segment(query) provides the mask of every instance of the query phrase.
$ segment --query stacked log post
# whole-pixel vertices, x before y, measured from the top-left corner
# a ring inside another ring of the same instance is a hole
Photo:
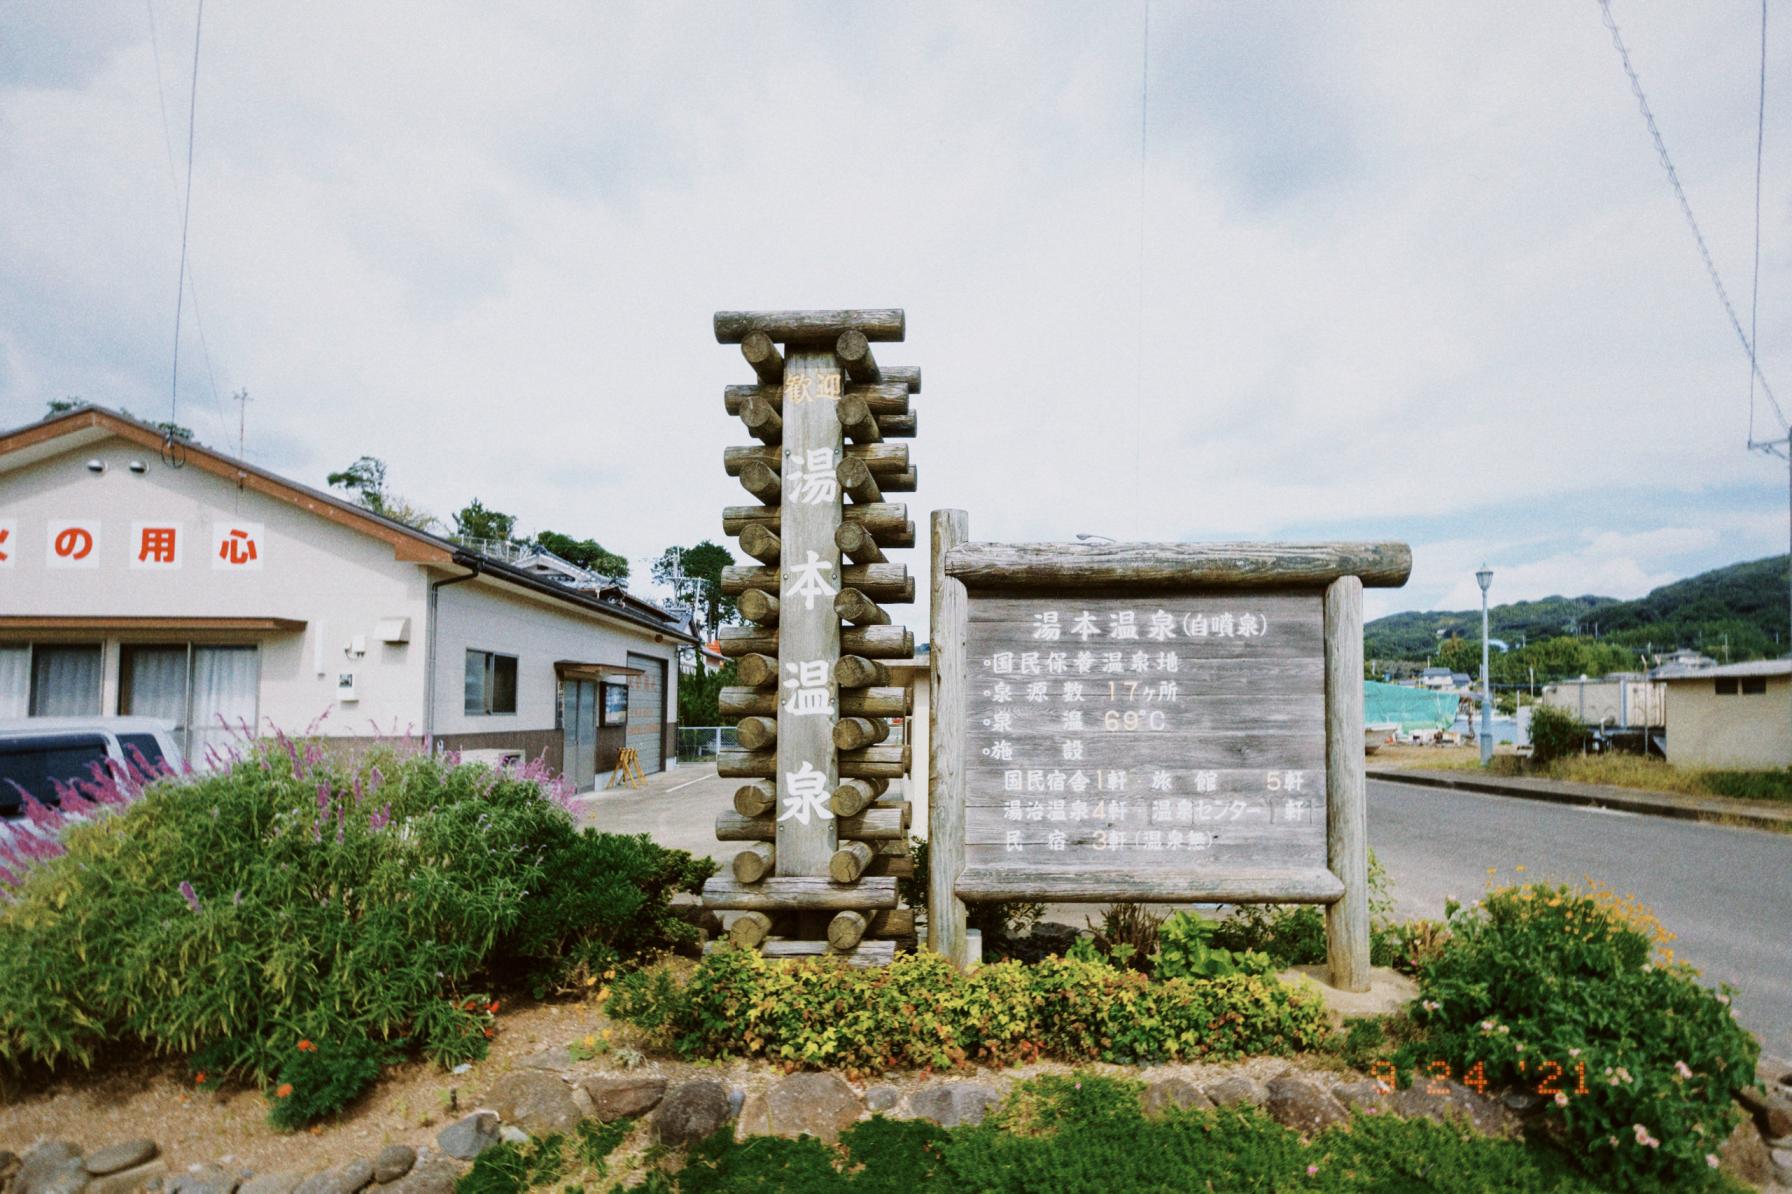
[[[914,580],[887,553],[915,546],[915,528],[904,505],[887,501],[884,493],[913,491],[918,477],[904,440],[916,432],[911,396],[921,390],[919,368],[882,365],[871,345],[902,340],[905,318],[900,310],[717,312],[714,329],[720,343],[737,343],[756,380],[724,389],[724,409],[755,442],[724,449],[724,468],[759,505],[726,506],[722,524],[751,562],[723,570],[721,590],[736,599],[746,624],[719,628],[719,649],[734,662],[737,680],[718,697],[722,716],[737,721],[737,748],[722,752],[717,772],[743,781],[715,825],[719,840],[750,843],[704,888],[707,907],[738,912],[727,930],[733,944],[783,958],[842,954],[854,966],[887,962],[893,943],[914,946],[914,913],[896,906],[895,879],[909,873],[910,806],[889,790],[913,765],[909,747],[894,734],[891,719],[912,716],[912,691],[894,684],[886,662],[913,656],[913,634],[892,620],[886,606],[914,601]]]

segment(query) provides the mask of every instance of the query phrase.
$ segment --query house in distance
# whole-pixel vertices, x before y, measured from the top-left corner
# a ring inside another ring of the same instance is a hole
[[[583,790],[605,776],[626,744],[650,773],[675,754],[679,649],[696,643],[678,617],[619,588],[577,588],[542,570],[488,556],[194,443],[165,444],[161,430],[108,410],[85,406],[0,435],[0,717],[151,715],[175,722],[182,746],[196,762],[246,727],[297,733],[327,713],[317,731],[337,739],[426,734],[445,748],[543,757]]]

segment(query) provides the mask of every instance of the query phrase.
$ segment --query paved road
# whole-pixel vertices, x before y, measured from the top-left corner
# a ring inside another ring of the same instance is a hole
[[[1499,867],[1498,882],[1597,879],[1646,903],[1678,939],[1673,944],[1678,957],[1700,969],[1707,983],[1727,982],[1738,988],[1734,1007],[1740,1020],[1761,1037],[1766,1053],[1792,1058],[1792,836],[1371,780],[1368,786],[1370,843],[1394,880],[1397,915],[1439,917],[1445,897],[1474,900],[1486,886],[1488,867]]]
[[[1445,790],[1370,781],[1370,842],[1393,878],[1397,915],[1439,918],[1447,895],[1469,902],[1485,889],[1488,867],[1499,867],[1498,882],[1599,879],[1621,892],[1633,892],[1677,935],[1676,954],[1701,969],[1707,982],[1735,985],[1737,1016],[1762,1038],[1767,1053],[1792,1059],[1792,836]],[[583,801],[586,821],[613,832],[647,833],[663,844],[711,855],[726,865],[740,844],[714,841],[714,815],[728,808],[735,782],[716,778],[713,765],[687,766],[653,778],[645,789],[601,792]],[[1057,909],[1059,919],[1076,925],[1095,908]]]

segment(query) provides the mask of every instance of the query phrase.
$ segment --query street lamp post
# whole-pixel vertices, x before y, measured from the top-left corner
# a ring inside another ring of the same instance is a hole
[[[1480,740],[1481,763],[1484,768],[1490,763],[1493,752],[1492,729],[1492,703],[1490,681],[1489,611],[1487,596],[1493,573],[1485,564],[1474,574],[1483,597],[1482,622],[1482,724]]]

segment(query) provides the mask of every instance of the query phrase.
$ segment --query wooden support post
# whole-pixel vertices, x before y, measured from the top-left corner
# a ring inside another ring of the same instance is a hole
[[[820,793],[831,793],[840,778],[830,731],[838,709],[838,689],[829,673],[840,652],[840,625],[830,601],[842,583],[842,561],[832,533],[841,522],[841,500],[836,492],[829,501],[792,501],[783,505],[779,575],[780,621],[777,649],[781,674],[800,678],[817,660],[825,664],[822,712],[803,716],[781,715],[775,758],[776,790],[781,800],[802,794],[789,790],[794,775]],[[824,452],[827,460],[838,461],[843,447],[841,428],[828,395],[842,392],[840,366],[832,351],[837,329],[822,349],[791,347],[785,365],[784,387],[787,392],[811,395],[811,401],[786,401],[782,472],[806,467],[811,452]],[[804,803],[804,816],[781,816],[776,825],[780,880],[826,876],[837,845],[835,823],[830,815],[816,815],[816,804]],[[779,333],[770,323],[758,325],[774,337]]]
[[[775,685],[778,677],[777,661],[774,657],[762,654],[750,653],[736,658],[736,677],[746,688],[757,689]],[[775,707],[775,694],[771,694],[773,698],[772,708],[764,711],[771,712]]]
[[[1344,887],[1343,897],[1326,908],[1327,948],[1331,985],[1340,991],[1361,992],[1370,988],[1370,937],[1367,870],[1366,786],[1364,741],[1363,637],[1362,580],[1344,575],[1326,588],[1324,608],[1326,735],[1326,819],[1328,867]]]
[[[877,481],[866,462],[851,457],[841,461],[836,470],[836,479],[843,490],[857,503],[882,503],[882,495]]]
[[[845,950],[853,948],[863,938],[868,927],[868,921],[865,915],[859,912],[849,910],[836,913],[830,922],[826,937],[830,947],[836,950]]]
[[[833,354],[841,330],[858,330],[869,340],[879,342],[903,340],[906,317],[901,309],[839,309],[834,310],[766,311],[718,311],[712,318],[717,343],[739,343],[750,331],[761,330],[772,339],[786,344],[819,345],[826,347],[825,359],[835,368]]]
[[[740,915],[728,926],[727,935],[736,946],[743,948],[757,948],[771,933],[773,926],[772,918],[764,912],[747,912]]]
[[[836,406],[837,415],[845,434],[858,444],[872,444],[881,442],[882,438],[877,418],[871,412],[865,399],[854,396],[841,397]]]
[[[751,461],[743,466],[738,477],[744,489],[767,506],[775,507],[781,502],[781,480],[778,473],[770,466],[760,461]]]
[[[842,553],[858,564],[883,563],[886,559],[871,532],[860,526],[844,523],[835,531],[835,540]]]
[[[762,590],[749,590],[738,599],[738,607],[742,615],[751,621],[763,627],[771,627],[777,625],[779,604],[777,596]]]
[[[913,938],[915,934],[914,911],[908,907],[883,911],[874,911],[869,914],[866,936],[883,939],[896,938]]]
[[[859,626],[889,624],[889,615],[857,589],[848,587],[841,590],[834,602],[836,614],[844,621]]]
[[[857,882],[874,857],[873,849],[863,841],[848,841],[841,844],[831,857],[829,864],[829,875],[835,882],[844,883]]]
[[[845,585],[857,588],[871,598],[886,603],[911,603],[914,599],[914,583],[903,564],[846,565],[842,579]],[[724,595],[737,596],[751,588],[778,587],[778,571],[774,568],[739,566],[729,566],[722,569],[721,588]],[[829,551],[838,554],[829,527],[826,540]],[[784,603],[785,618],[789,616],[789,601]]]
[[[839,709],[842,716],[907,717],[913,713],[913,690],[906,686],[882,686],[843,691],[840,695]],[[719,698],[719,711],[725,718],[736,719],[746,716],[774,716],[777,711],[777,692],[740,686],[722,688]],[[753,656],[744,656],[736,660],[738,670]]]
[[[881,781],[854,779],[845,779],[837,786],[830,799],[830,808],[838,818],[855,816],[872,806],[881,791],[872,785]]]
[[[968,539],[968,514],[961,510],[938,510],[932,514],[930,661],[932,696],[930,703],[929,836],[928,946],[959,968],[966,964],[966,910],[955,889],[964,862],[965,844],[964,736],[968,679],[966,644],[968,628],[968,595],[964,584],[946,574],[945,555]]]
[[[740,538],[742,551],[768,565],[775,565],[779,563],[781,551],[781,541],[779,536],[759,524],[751,524],[743,529]]]
[[[903,492],[914,492],[918,487],[918,470],[912,466],[903,470],[890,471],[880,475],[879,485],[882,491],[894,493]]]
[[[918,416],[912,413],[898,415],[878,416],[877,422],[880,433],[886,438],[915,438],[918,430]]]
[[[874,660],[849,655],[842,657],[834,666],[834,676],[837,683],[842,688],[856,689],[890,685],[890,676],[887,666]]]
[[[880,743],[888,737],[890,729],[888,722],[880,718],[849,717],[840,719],[834,727],[833,738],[836,747],[841,750],[855,750]]]
[[[743,356],[764,385],[772,386],[781,383],[784,370],[784,361],[771,337],[762,331],[752,331],[743,337],[740,344]]]
[[[837,631],[843,649],[870,659],[901,659],[913,654],[913,635],[906,627],[890,625],[872,625]],[[718,629],[718,644],[723,655],[734,657],[777,650],[783,636],[776,630],[754,626],[723,626]]]
[[[899,846],[904,838],[911,808],[905,801],[896,806],[874,805],[855,815],[838,817],[837,833],[842,840],[874,841]],[[718,841],[772,841],[775,836],[775,824],[768,809],[766,814],[749,817],[727,811],[717,814],[714,824]]]
[[[742,747],[748,750],[768,750],[774,746],[777,738],[777,722],[774,717],[752,716],[741,719],[737,727],[737,740]]]
[[[901,503],[864,503],[845,506],[841,514],[846,523],[862,526],[871,531],[883,547],[913,547],[915,542],[915,526],[907,518],[907,507]],[[766,506],[727,506],[723,512],[723,531],[736,537],[748,523],[759,523],[774,531],[781,530],[781,512],[776,505]],[[773,471],[774,485],[777,476]]]
[[[772,792],[764,786],[757,784],[746,784],[737,788],[733,797],[733,807],[738,814],[744,817],[755,818],[770,812],[776,807],[776,799]]]
[[[779,444],[782,438],[782,418],[767,400],[755,394],[741,405],[740,417],[747,431],[756,438],[767,444]]]
[[[880,373],[866,336],[861,331],[850,329],[841,333],[836,342],[836,354],[840,359],[849,377],[855,382],[874,382],[880,379]]]
[[[739,883],[756,883],[774,872],[776,852],[773,843],[756,843],[739,852],[731,862],[731,872]]]

